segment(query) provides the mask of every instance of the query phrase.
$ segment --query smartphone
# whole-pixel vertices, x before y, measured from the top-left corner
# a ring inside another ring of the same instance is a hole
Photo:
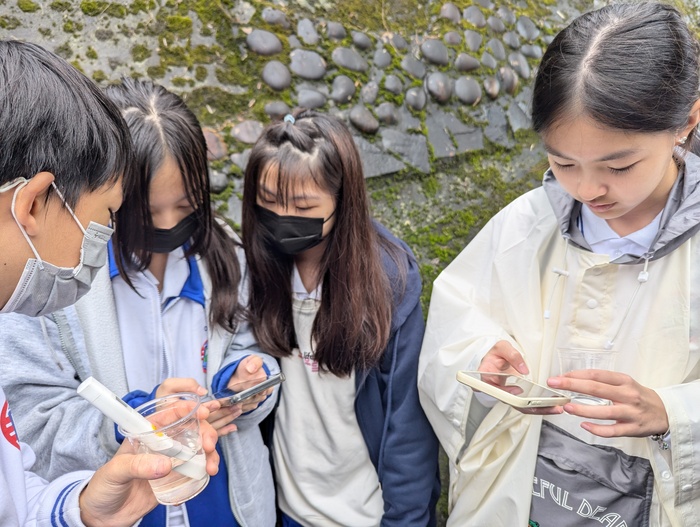
[[[284,373],[280,373],[268,377],[255,384],[255,380],[244,381],[240,383],[245,389],[240,390],[230,389],[223,390],[212,395],[211,399],[219,400],[222,407],[230,406],[243,402],[247,399],[263,392],[279,384],[285,380]]]
[[[456,376],[458,381],[469,386],[474,389],[494,397],[500,401],[517,408],[542,408],[566,405],[571,400],[568,395],[532,381],[521,376],[507,373],[495,373],[475,371],[459,371]],[[483,379],[498,383],[500,387],[495,386]]]

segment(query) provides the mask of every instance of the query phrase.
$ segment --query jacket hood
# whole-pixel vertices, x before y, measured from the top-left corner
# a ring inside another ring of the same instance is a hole
[[[648,253],[641,257],[628,254],[616,259],[616,263],[627,264],[638,263],[647,259],[654,260],[662,257],[681,245],[700,229],[700,158],[694,154],[677,148],[673,156],[679,164],[679,173],[670,193],[661,217],[660,228]],[[550,169],[544,174],[543,186],[557,219],[561,233],[575,245],[587,250],[591,249],[577,226],[577,219],[581,211],[582,203],[574,199],[561,187]]]
[[[392,334],[402,325],[415,308],[420,299],[422,285],[419,268],[414,256],[407,244],[393,235],[383,226],[375,221],[374,223],[376,230],[380,237],[388,241],[399,249],[397,253],[399,265],[404,265],[405,273],[403,284],[401,278],[402,272],[397,263],[386,250],[382,248],[382,265],[389,278],[394,296],[395,305],[392,320]]]

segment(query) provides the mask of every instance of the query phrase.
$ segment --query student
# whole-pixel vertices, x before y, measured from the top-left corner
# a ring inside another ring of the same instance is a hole
[[[525,194],[497,214],[435,282],[421,358],[419,384],[423,406],[451,461],[451,525],[581,525],[694,526],[700,517],[699,475],[700,429],[697,410],[700,370],[698,308],[700,289],[700,158],[686,151],[694,141],[700,114],[698,45],[676,8],[658,3],[614,4],[580,16],[556,36],[544,55],[535,80],[532,117],[548,153],[549,165],[542,187]],[[502,403],[483,405],[454,380],[458,370],[518,372],[553,388],[588,394],[612,401],[612,405],[567,404],[550,415],[526,415]],[[581,370],[561,375],[556,350],[564,346],[618,353],[614,370]]]
[[[242,314],[247,295],[244,255],[229,227],[211,212],[206,144],[199,122],[180,97],[151,82],[127,79],[107,89],[107,96],[122,112],[131,133],[135,151],[132,175],[138,181],[115,216],[116,234],[109,248],[109,264],[96,277],[92,291],[75,306],[38,319],[17,316],[0,333],[5,346],[4,359],[16,354],[22,356],[0,377],[7,385],[8,398],[22,412],[16,422],[21,435],[39,453],[36,470],[49,480],[70,470],[95,468],[109,458],[123,439],[110,421],[74,391],[82,380],[92,375],[134,407],[159,396],[184,391],[207,394],[206,386],[216,393],[231,384],[278,371],[276,360],[258,352],[255,339]],[[221,468],[201,494],[181,506],[159,506],[140,523],[141,526],[265,526],[275,522],[274,488],[269,459],[258,425],[276,403],[270,396],[256,410],[257,404],[237,405],[212,412],[209,420],[220,433]]]
[[[417,359],[424,326],[419,299],[421,286],[417,265],[409,248],[371,219],[359,155],[348,129],[337,119],[305,110],[269,126],[253,148],[245,175],[243,205],[243,239],[251,276],[250,319],[260,346],[278,358],[286,379],[274,419],[272,449],[279,504],[285,526],[417,526],[434,525],[439,483],[437,475],[437,441],[420,407],[416,387]]]
[[[63,60],[36,45],[17,41],[0,41],[0,270],[0,328],[8,324],[9,313],[14,311],[34,316],[41,315],[74,302],[88,291],[97,269],[105,263],[106,245],[112,230],[107,227],[111,212],[116,211],[122,202],[122,183],[128,188],[129,179],[121,178],[131,154],[127,128],[118,111],[91,82]],[[171,469],[170,461],[162,456],[132,455],[127,445],[94,474],[84,471],[65,474],[48,483],[29,470],[35,459],[31,449],[19,441],[5,395],[0,388],[1,417],[0,458],[0,517],[4,526],[45,525],[94,526],[131,525],[157,504],[146,479],[164,477]],[[216,431],[204,423],[203,446],[208,455],[207,470],[211,475],[217,471],[218,457],[214,450]],[[199,418],[206,418],[208,411],[202,407]],[[12,368],[11,362],[5,361],[2,370]]]

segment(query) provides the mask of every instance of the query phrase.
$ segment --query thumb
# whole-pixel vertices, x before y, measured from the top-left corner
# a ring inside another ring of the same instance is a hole
[[[135,479],[145,479],[147,480],[160,478],[171,472],[172,468],[172,463],[171,459],[165,456],[156,454],[121,454],[115,456],[99,470],[103,471],[103,475],[105,479],[115,484],[126,484]]]
[[[261,367],[263,362],[261,358],[257,356],[253,355],[247,362],[245,366],[246,371],[251,374],[257,372]]]

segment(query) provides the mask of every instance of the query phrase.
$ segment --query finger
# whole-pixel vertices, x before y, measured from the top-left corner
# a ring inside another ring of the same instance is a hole
[[[215,450],[207,454],[206,459],[206,467],[207,473],[213,476],[217,474],[219,470],[220,458],[218,453]]]
[[[215,450],[218,435],[215,429],[206,421],[200,421],[200,433],[202,441],[202,447],[205,453],[209,454]]]
[[[567,403],[563,408],[566,413],[580,417],[589,419],[610,420],[618,421],[624,419],[625,410],[623,406],[607,405],[595,405],[583,404]]]
[[[529,373],[529,369],[525,363],[524,359],[520,352],[513,347],[508,341],[500,341],[491,349],[496,349],[496,354],[502,358],[511,366],[517,370],[520,374],[525,375]]]
[[[228,413],[225,415],[220,415],[215,421],[210,418],[209,422],[215,430],[217,430],[219,437],[221,434],[221,429],[230,424],[236,418],[232,414]]]
[[[210,413],[210,414],[221,410],[221,401],[219,400],[212,400],[201,403],[203,404],[201,405],[206,408]]]
[[[193,378],[169,378],[162,382],[155,394],[159,397],[166,395],[184,392],[191,392],[201,396],[206,395],[207,390],[203,387]]]
[[[591,380],[584,380],[576,378],[562,377],[555,377],[547,380],[548,386],[558,390],[562,390],[575,392],[594,396],[600,398],[618,402],[622,402],[623,394],[623,390],[618,386],[608,384]]]
[[[219,437],[223,437],[233,432],[237,431],[237,427],[236,425],[232,423],[218,430]]]
[[[588,369],[584,370],[577,370],[566,373],[559,377],[574,379],[595,381],[601,383],[616,386],[620,386],[628,384],[631,379],[628,375],[618,372],[595,369]]]
[[[253,374],[257,372],[262,368],[263,362],[262,358],[256,355],[250,355],[243,360],[245,371],[249,373],[249,374]]]
[[[608,425],[588,422],[581,423],[581,427],[593,434],[600,437],[609,438],[613,437],[634,436],[627,430],[628,426],[617,423]]]
[[[172,471],[172,462],[170,458],[166,456],[155,454],[118,454],[97,471],[108,481],[115,484],[125,484],[134,479],[155,479],[163,477]]]

